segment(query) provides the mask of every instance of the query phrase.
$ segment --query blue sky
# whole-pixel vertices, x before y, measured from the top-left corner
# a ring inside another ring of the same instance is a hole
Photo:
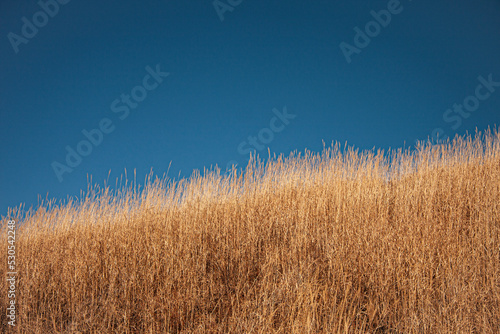
[[[439,128],[443,134],[451,137],[500,124],[500,0],[439,2],[427,0],[375,1],[250,1],[246,0],[196,1],[98,1],[58,0],[26,1],[4,0],[0,4],[0,158],[0,215],[6,215],[8,207],[37,205],[38,196],[60,199],[78,195],[87,188],[87,176],[92,175],[94,183],[114,182],[126,169],[130,178],[135,168],[138,180],[143,180],[150,170],[161,177],[170,167],[169,176],[189,176],[193,170],[218,165],[224,168],[231,160],[245,166],[252,143],[260,155],[267,156],[267,148],[278,154],[304,150],[321,151],[324,142],[336,141],[364,149],[409,147],[418,139],[425,139]],[[68,148],[80,155],[80,159],[73,157],[67,162]]]

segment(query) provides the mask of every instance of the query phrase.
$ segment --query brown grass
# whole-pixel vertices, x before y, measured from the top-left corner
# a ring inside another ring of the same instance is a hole
[[[217,170],[176,182],[149,178],[144,190],[126,186],[121,192],[113,193],[108,189],[93,188],[84,198],[59,205],[49,202],[28,214],[17,232],[17,332],[28,333],[500,333],[500,136],[496,130],[461,138],[442,146],[421,145],[416,152],[400,151],[389,154],[356,151],[333,146],[318,154],[306,153],[270,159],[266,165],[254,158],[242,175],[222,176]],[[2,259],[7,259],[6,217],[0,238]],[[7,292],[0,296],[1,309],[7,309]],[[1,332],[12,330],[3,316]],[[6,261],[2,260],[2,278],[7,271]],[[7,291],[7,282],[2,279],[0,291]],[[20,218],[16,210],[8,215]]]

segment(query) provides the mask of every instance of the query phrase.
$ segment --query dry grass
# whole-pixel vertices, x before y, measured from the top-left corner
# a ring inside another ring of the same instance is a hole
[[[500,135],[496,131],[457,139],[443,146],[424,145],[414,152],[359,152],[334,146],[319,154],[292,155],[288,158],[273,158],[266,165],[254,159],[242,175],[221,176],[217,170],[175,183],[151,178],[143,190],[128,186],[118,193],[95,188],[81,200],[59,205],[47,203],[28,215],[17,232],[18,306],[18,332],[33,333],[500,333]],[[7,293],[0,295],[1,309],[7,309]],[[0,245],[7,244],[4,218]],[[1,291],[7,291],[6,280],[0,280]],[[9,330],[4,316],[0,331]],[[1,271],[5,278],[6,261],[2,260]],[[2,259],[6,259],[6,246],[1,246]]]

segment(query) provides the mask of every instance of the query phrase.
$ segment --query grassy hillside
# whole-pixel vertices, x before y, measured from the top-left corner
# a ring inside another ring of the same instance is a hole
[[[52,201],[29,213],[16,233],[16,260],[18,275],[16,299],[17,325],[13,330],[24,333],[409,333],[498,333],[500,329],[500,135],[496,131],[458,139],[441,146],[424,145],[412,152],[359,152],[333,145],[319,154],[306,153],[270,159],[265,165],[254,158],[242,175],[235,172],[228,176],[213,171],[176,182],[149,178],[144,190],[128,186],[117,192],[95,188],[81,200],[58,205]],[[7,219],[3,219],[1,238],[1,259],[7,259]],[[0,296],[1,310],[8,308],[7,292]],[[12,330],[4,316],[1,326],[1,332]],[[7,275],[6,261],[2,260],[2,278]],[[2,279],[0,291],[8,291],[6,279]]]

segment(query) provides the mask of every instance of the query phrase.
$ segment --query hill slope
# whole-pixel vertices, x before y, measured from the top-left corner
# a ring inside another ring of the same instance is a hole
[[[458,138],[448,145],[420,147],[416,152],[396,152],[390,160],[383,153],[342,151],[336,145],[318,155],[310,154],[271,159],[266,165],[254,159],[244,173],[224,176],[215,171],[176,182],[151,179],[141,192],[131,186],[118,193],[95,188],[83,200],[58,205],[48,203],[28,215],[16,233],[17,293],[17,331],[33,333],[117,332],[188,333],[425,333],[499,332],[500,324],[500,137],[496,131],[470,138]],[[0,306],[5,309],[9,300],[5,294],[0,297]],[[2,291],[8,291],[7,281],[1,280]],[[7,243],[6,233],[2,233],[2,245]],[[2,332],[11,327],[2,322]],[[8,271],[4,260],[2,276]],[[4,218],[2,232],[8,228]],[[7,258],[5,246],[1,253]]]

